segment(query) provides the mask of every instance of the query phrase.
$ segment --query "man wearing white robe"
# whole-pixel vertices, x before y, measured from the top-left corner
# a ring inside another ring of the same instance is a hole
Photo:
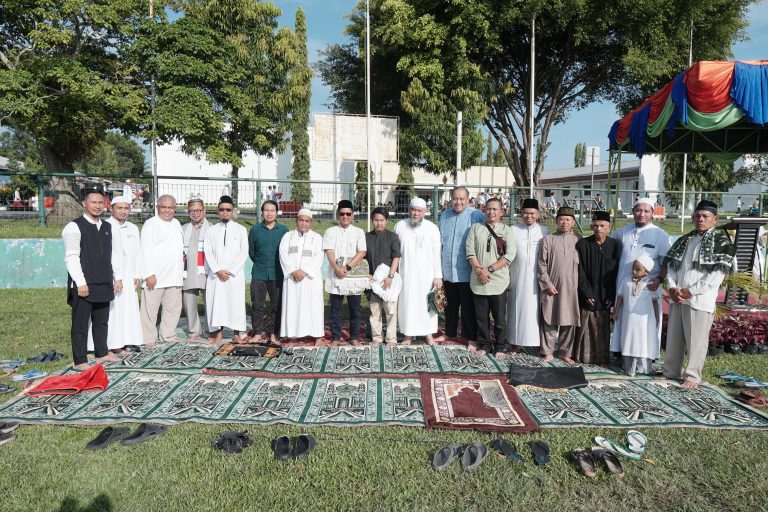
[[[514,353],[523,347],[536,347],[540,346],[539,334],[541,330],[540,322],[539,287],[537,280],[537,264],[542,239],[549,234],[548,229],[538,223],[540,213],[538,201],[534,199],[525,199],[522,205],[521,214],[523,222],[512,227],[517,246],[517,256],[510,264],[510,288],[508,300],[508,313],[507,340],[511,347],[510,353]]]
[[[141,281],[140,266],[140,234],[137,226],[127,220],[131,207],[131,198],[120,196],[112,199],[112,216],[105,221],[112,225],[112,252],[111,256],[114,278],[115,297],[110,304],[109,312],[107,346],[112,353],[120,353],[125,346],[138,346],[144,344],[140,328],[141,324],[137,288]],[[92,334],[89,329],[88,350],[92,351],[94,347]]]
[[[243,341],[238,333],[246,331],[246,311],[244,291],[245,287],[244,266],[248,256],[248,234],[246,228],[232,220],[234,215],[234,202],[229,196],[222,196],[218,205],[218,213],[220,222],[209,228],[204,247],[206,267],[208,266],[206,288],[206,317],[211,335],[215,335],[211,343],[219,345],[223,338],[223,327],[233,329],[232,342],[239,343]]]
[[[404,336],[403,345],[410,345],[414,336],[425,336],[429,345],[437,344],[432,335],[438,330],[438,314],[428,308],[427,296],[432,289],[442,289],[441,241],[439,230],[436,225],[424,218],[427,203],[421,198],[415,198],[410,202],[409,219],[400,220],[394,229],[401,242],[401,252],[400,273],[403,283],[398,303],[398,323]]]
[[[324,334],[324,307],[322,265],[325,254],[322,248],[323,242],[322,236],[311,230],[312,220],[312,211],[303,208],[297,214],[297,229],[291,231],[282,237],[279,247],[279,258],[284,277],[282,293],[281,326],[281,337],[294,339],[309,336],[315,338],[315,345],[322,345]]]
[[[141,229],[141,273],[144,281],[140,309],[143,341],[148,348],[154,348],[157,338],[165,342],[177,342],[182,341],[175,335],[182,308],[183,256],[183,234],[180,222],[174,218],[176,210],[176,201],[172,195],[163,195],[158,198],[158,214],[147,220]],[[158,311],[162,307],[163,312],[158,334],[157,321]]]
[[[661,289],[659,285],[666,275],[666,268],[662,266],[663,260],[671,246],[668,233],[653,224],[653,201],[649,198],[640,198],[635,204],[632,211],[634,218],[634,223],[625,226],[615,231],[611,236],[622,243],[622,250],[616,283],[617,294],[624,284],[632,279],[632,264],[642,254],[646,254],[654,260],[654,269],[648,276],[649,281],[647,289],[656,294],[659,311],[659,318],[661,318]],[[621,343],[623,330],[621,316],[615,323],[610,348],[611,352],[622,352],[622,347]],[[661,321],[659,327],[659,340],[661,333]]]

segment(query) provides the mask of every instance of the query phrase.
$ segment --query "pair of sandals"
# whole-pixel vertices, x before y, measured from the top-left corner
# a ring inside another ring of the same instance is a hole
[[[597,467],[596,463],[601,461],[610,473],[619,477],[623,477],[625,472],[620,461],[614,452],[604,448],[594,447],[590,450],[578,449],[571,452],[571,458],[583,474],[591,479],[597,476]]]
[[[316,441],[313,436],[307,434],[303,434],[291,439],[287,436],[282,436],[275,438],[272,442],[272,448],[275,459],[280,460],[285,460],[289,458],[297,459],[306,458],[316,445]]]
[[[719,377],[727,382],[731,387],[744,388],[761,388],[768,387],[768,383],[759,380],[751,376],[745,376],[737,372],[730,370],[725,370],[715,373],[715,376]]]
[[[137,429],[131,434],[129,427],[108,427],[104,429],[92,440],[86,444],[86,449],[91,450],[101,449],[119,440],[124,445],[135,445],[163,435],[166,431],[166,427],[157,425],[153,425],[145,423],[141,423]]]
[[[598,436],[593,439],[598,448],[604,449],[632,460],[641,460],[647,444],[647,439],[645,435],[638,431],[634,430],[629,430],[626,435],[626,439],[624,443],[619,443],[613,440]]]
[[[475,468],[481,465],[488,453],[488,449],[484,443],[480,442],[475,442],[463,448],[460,445],[452,444],[440,449],[433,455],[432,466],[436,471],[441,471],[447,468],[453,460],[460,456],[460,462],[461,468],[466,470]]]
[[[54,362],[65,358],[66,356],[64,354],[58,353],[54,350],[42,353],[35,356],[29,357],[26,360],[27,363],[31,363],[38,362],[43,363]]]
[[[22,366],[24,366],[26,363],[20,359],[12,359],[10,360],[0,360],[0,369],[5,370],[15,370]]]
[[[34,369],[20,375],[15,375],[11,377],[11,381],[18,382],[29,381],[41,378],[47,376],[47,373],[39,369]]]
[[[768,396],[763,395],[760,391],[747,390],[739,393],[736,397],[737,399],[746,404],[755,407],[764,407],[768,406]]]

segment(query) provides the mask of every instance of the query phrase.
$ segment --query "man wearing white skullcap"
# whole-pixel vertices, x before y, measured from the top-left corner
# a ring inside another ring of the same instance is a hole
[[[649,198],[640,198],[635,202],[632,211],[635,222],[613,232],[612,237],[619,240],[622,244],[622,251],[618,269],[616,285],[617,295],[624,284],[632,280],[632,264],[642,254],[648,255],[654,262],[654,269],[648,273],[647,289],[657,298],[658,307],[661,308],[661,291],[660,284],[666,274],[666,270],[661,264],[671,245],[668,234],[662,229],[653,224],[653,201]],[[615,323],[610,348],[612,352],[622,352],[622,341],[624,337],[621,315]],[[661,327],[659,323],[657,339],[660,339]],[[659,316],[662,314],[659,308]]]
[[[426,211],[426,202],[420,198],[414,198],[410,203],[409,218],[399,221],[395,228],[395,233],[399,236],[401,244],[401,252],[400,273],[403,283],[398,304],[398,323],[404,336],[403,344],[410,346],[413,336],[426,336],[427,343],[431,345],[436,343],[433,335],[438,329],[438,314],[428,308],[427,297],[431,289],[442,289],[441,243],[439,230],[436,225],[424,218]]]
[[[105,221],[112,225],[112,247],[111,258],[115,283],[115,298],[110,302],[107,341],[107,348],[114,353],[121,353],[124,346],[138,346],[143,344],[137,288],[140,283],[140,236],[138,228],[127,220],[131,207],[131,197],[119,196],[112,199],[112,216]],[[95,349],[92,334],[89,330],[88,343],[88,350]]]
[[[322,248],[322,236],[311,230],[312,222],[312,211],[302,208],[297,215],[297,228],[284,235],[280,242],[278,254],[284,277],[282,288],[281,327],[280,337],[295,339],[310,336],[315,339],[316,344],[321,344],[324,334],[324,317],[322,265],[325,254]]]

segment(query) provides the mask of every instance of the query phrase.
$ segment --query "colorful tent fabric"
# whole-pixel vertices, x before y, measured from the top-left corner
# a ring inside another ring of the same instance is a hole
[[[646,140],[661,136],[666,128],[668,137],[674,136],[675,129],[682,127],[693,132],[710,132],[726,128],[743,121],[758,126],[765,126],[768,122],[768,60],[755,61],[704,61],[696,63],[667,84],[624,117],[613,124],[609,133],[609,147],[613,150],[631,147],[640,158],[646,152]],[[721,161],[734,161],[740,154],[719,154],[716,158]]]

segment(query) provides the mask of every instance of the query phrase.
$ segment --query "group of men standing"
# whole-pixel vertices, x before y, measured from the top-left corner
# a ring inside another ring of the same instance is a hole
[[[341,309],[345,299],[349,310],[348,341],[361,345],[361,296],[366,294],[371,309],[371,341],[396,346],[398,330],[407,346],[419,335],[430,344],[459,338],[459,326],[470,351],[501,356],[535,346],[545,361],[558,356],[568,363],[607,364],[610,351],[621,352],[632,372],[648,373],[659,354],[660,310],[656,314],[658,329],[644,342],[624,344],[636,318],[619,315],[611,337],[611,314],[623,284],[633,279],[635,289],[659,298],[668,267],[671,304],[666,377],[683,379],[693,388],[701,379],[702,335],[709,331],[718,285],[733,265],[733,246],[713,229],[718,217],[716,206],[704,200],[693,214],[697,229],[670,248],[667,233],[652,224],[652,203],[640,198],[633,207],[634,222],[612,233],[609,213],[594,212],[591,237],[582,238],[574,233],[575,213],[568,207],[557,210],[555,234],[538,223],[540,210],[535,198],[523,201],[520,223],[512,227],[501,222],[505,207],[499,198],[488,198],[483,212],[470,206],[468,189],[458,186],[451,193],[452,205],[440,217],[440,228],[424,218],[428,205],[418,197],[409,202],[409,215],[388,231],[388,210],[379,207],[371,213],[374,229],[368,233],[353,225],[354,204],[344,199],[336,206],[337,223],[322,236],[312,230],[313,212],[301,208],[293,231],[277,221],[278,203],[268,199],[261,207],[262,221],[249,230],[234,221],[234,201],[224,195],[217,204],[219,223],[208,223],[203,202],[195,198],[186,205],[190,222],[182,226],[175,218],[176,200],[167,194],[158,198],[158,213],[139,229],[128,221],[130,198],[114,198],[112,217],[102,223],[104,197],[100,189],[85,190],[84,216],[67,225],[63,232],[70,285],[67,299],[72,306],[72,340],[75,368],[87,369],[88,339],[98,361],[114,360],[113,353],[141,345],[151,348],[157,341],[180,342],[176,330],[182,308],[186,309],[189,341],[205,336],[212,345],[221,344],[223,328],[232,329],[234,342],[312,337],[317,345],[337,345],[343,340]],[[248,257],[254,262],[251,277],[251,330],[246,333],[244,265]],[[442,289],[446,298],[444,335],[438,337],[438,314],[434,298]],[[325,340],[324,289],[330,296],[331,341]],[[204,296],[208,333],[198,316],[198,299]],[[632,268],[639,260],[648,271],[640,279]],[[683,354],[689,352],[689,366],[682,372]],[[323,260],[328,268],[323,288]],[[141,285],[141,303],[134,291]],[[159,330],[156,318],[163,309]]]

